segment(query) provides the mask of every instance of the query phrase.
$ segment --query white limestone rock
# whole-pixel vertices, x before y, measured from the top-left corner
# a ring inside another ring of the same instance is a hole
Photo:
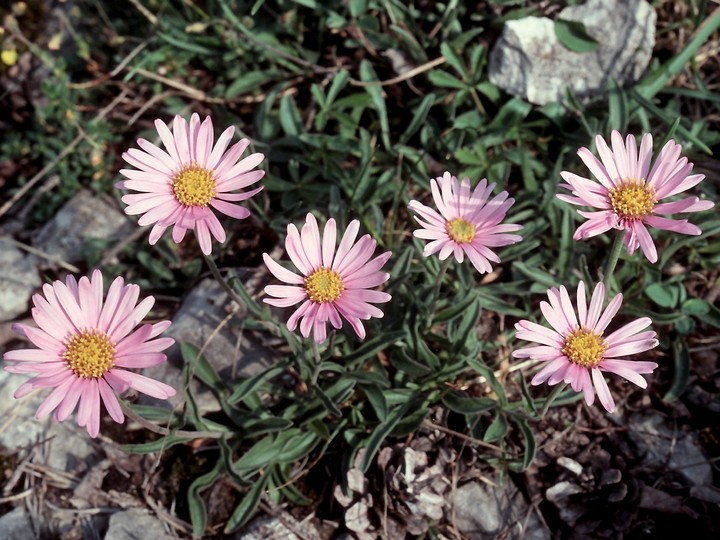
[[[497,487],[493,487],[479,482],[470,482],[457,488],[454,494],[455,523],[459,531],[467,538],[473,540],[490,540],[498,538],[533,540],[549,540],[551,536],[550,532],[537,516],[535,512],[528,513],[528,505],[517,487],[509,480]]]
[[[26,255],[12,244],[0,238],[0,321],[10,321],[27,310],[29,301],[32,295],[41,283],[34,262],[34,257]]]
[[[140,539],[165,540],[169,540],[174,537],[167,533],[161,521],[154,515],[144,509],[130,509],[113,514],[109,521],[109,526],[104,538],[104,540],[136,540]]]
[[[605,94],[611,79],[615,78],[622,87],[640,80],[650,61],[655,41],[656,12],[646,0],[589,0],[582,5],[565,7],[560,13],[558,19],[582,22],[588,34],[598,42],[597,48],[590,52],[580,53],[569,50],[559,42],[555,34],[553,21],[547,18],[531,17],[506,22],[501,36],[490,55],[489,76],[491,82],[511,94],[538,105],[563,101],[567,87],[579,100],[588,100]]]
[[[631,417],[628,424],[630,437],[638,447],[643,458],[643,465],[660,470],[672,471],[681,476],[692,486],[713,485],[713,471],[710,463],[704,454],[694,435],[677,428],[669,421],[661,415],[656,413],[649,413],[642,415],[638,414]]]
[[[51,220],[40,231],[34,242],[34,246],[48,254],[66,262],[76,262],[84,260],[84,246],[87,239],[100,239],[119,240],[130,233],[135,226],[124,214],[110,204],[86,190],[82,190],[66,203]]]
[[[263,371],[278,360],[277,355],[271,350],[255,342],[249,332],[243,332],[240,324],[246,311],[245,306],[239,307],[230,320],[226,321],[233,305],[224,289],[212,278],[207,278],[198,283],[186,298],[172,321],[172,326],[164,335],[175,338],[176,342],[167,352],[168,362],[142,371],[144,375],[160,380],[176,389],[178,393],[166,402],[142,396],[139,402],[161,406],[177,406],[184,401],[182,368],[183,364],[179,344],[184,341],[200,348],[209,340],[203,354],[219,375],[226,381],[238,380],[255,375]],[[220,404],[210,390],[194,380],[191,388],[199,409],[203,413],[221,410]],[[250,293],[260,288],[257,272],[252,278],[240,277]]]
[[[24,507],[19,506],[4,515],[0,516],[0,537],[4,540],[34,540],[39,537]]]

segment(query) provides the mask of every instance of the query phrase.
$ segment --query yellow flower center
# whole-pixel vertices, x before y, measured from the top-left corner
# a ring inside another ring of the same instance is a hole
[[[601,334],[597,334],[594,330],[579,327],[567,337],[562,351],[569,359],[573,363],[589,368],[595,367],[600,363],[607,348],[607,344]]]
[[[325,267],[321,267],[309,276],[305,278],[305,287],[308,297],[313,301],[318,303],[331,302],[335,301],[340,297],[344,287],[341,276],[336,272]]]
[[[450,237],[457,243],[471,243],[475,235],[475,226],[462,218],[457,218],[447,222],[447,231]]]
[[[216,187],[217,183],[211,171],[194,164],[185,166],[173,176],[172,181],[174,194],[177,201],[184,206],[197,206],[206,207],[216,194]]]
[[[645,180],[638,181],[634,179],[629,179],[622,182],[619,187],[615,188],[609,190],[609,196],[613,209],[617,215],[624,219],[641,219],[652,213],[656,202],[655,193],[655,189],[646,186]]]
[[[93,330],[84,330],[74,335],[67,341],[67,347],[63,356],[69,367],[78,377],[89,378],[97,378],[102,376],[112,367],[115,354],[115,346],[104,332]]]

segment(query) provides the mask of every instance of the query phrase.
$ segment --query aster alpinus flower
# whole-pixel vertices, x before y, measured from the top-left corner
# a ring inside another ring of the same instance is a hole
[[[293,332],[300,324],[300,333],[307,338],[312,330],[315,342],[323,343],[327,336],[326,322],[330,322],[336,330],[342,327],[341,316],[347,320],[359,338],[364,340],[366,332],[362,322],[372,317],[383,318],[383,311],[371,304],[388,302],[392,297],[387,293],[371,289],[389,280],[389,274],[380,271],[391,255],[389,251],[371,259],[377,244],[368,233],[355,242],[359,229],[359,220],[353,220],[346,229],[336,251],[336,221],[328,218],[321,238],[316,218],[309,212],[300,233],[294,224],[288,224],[285,246],[290,259],[302,275],[297,274],[283,267],[264,253],[263,258],[270,272],[279,280],[290,285],[270,285],[265,287],[266,294],[273,297],[263,299],[266,303],[279,307],[288,307],[300,303],[300,307],[292,314],[287,323],[287,328]]]
[[[471,192],[469,177],[465,177],[461,183],[447,171],[443,176],[430,180],[431,188],[437,211],[415,200],[410,201],[408,207],[416,213],[415,219],[423,227],[414,231],[413,236],[430,241],[424,248],[423,255],[427,257],[439,251],[439,260],[446,260],[452,253],[458,262],[462,263],[466,254],[479,273],[488,273],[493,270],[490,262],[499,263],[500,259],[490,248],[513,244],[521,240],[521,236],[509,233],[520,230],[523,226],[515,224],[501,224],[508,210],[514,204],[514,198],[508,198],[508,193],[503,191],[490,200],[489,199],[496,184],[490,184],[483,178]]]
[[[86,428],[90,436],[95,437],[99,434],[101,401],[112,419],[118,423],[124,423],[124,415],[116,395],[130,388],[159,399],[167,399],[176,393],[170,386],[128,370],[154,366],[167,361],[162,352],[175,342],[171,337],[157,337],[171,325],[169,321],[143,325],[135,329],[154,304],[154,297],[147,297],[138,304],[139,286],[131,284],[125,285],[122,277],[116,278],[109,287],[107,297],[103,298],[103,280],[101,272],[95,269],[90,279],[82,276],[78,283],[72,275],[67,277],[65,283],[58,281],[43,286],[43,294],[34,294],[32,316],[38,327],[18,324],[13,328],[39,348],[14,350],[4,353],[4,360],[13,364],[3,368],[11,373],[37,374],[18,388],[13,397],[20,398],[37,389],[53,388],[36,412],[36,418],[41,419],[54,411],[54,420],[63,421],[78,407],[77,424]]]
[[[604,338],[603,333],[621,307],[623,297],[621,293],[614,297],[603,312],[605,288],[602,282],[596,285],[589,306],[586,299],[584,283],[580,280],[577,291],[577,317],[568,293],[564,286],[548,289],[549,303],[544,301],[540,305],[542,313],[553,329],[525,320],[515,324],[517,338],[537,343],[541,345],[518,349],[512,353],[514,358],[533,358],[547,363],[534,377],[530,383],[538,385],[546,381],[552,386],[562,381],[569,383],[576,392],[583,392],[587,404],[592,406],[596,391],[601,403],[608,412],[614,412],[615,404],[603,375],[604,371],[614,373],[643,388],[647,388],[647,382],[640,374],[651,373],[658,366],[656,362],[623,360],[618,358],[643,352],[658,346],[655,331],[643,331],[653,322],[646,316],[626,324]]]
[[[238,219],[246,218],[251,214],[247,209],[234,203],[248,199],[262,190],[260,186],[245,192],[232,193],[237,190],[246,188],[259,181],[266,173],[262,170],[253,170],[265,159],[262,153],[254,153],[237,162],[250,143],[248,139],[242,139],[227,150],[235,129],[232,125],[226,129],[213,146],[213,125],[209,116],[201,124],[198,114],[192,114],[189,124],[181,116],[175,116],[172,133],[161,120],[154,121],[165,150],[140,137],[137,142],[141,149],[130,149],[122,155],[124,160],[138,169],[124,169],[119,172],[128,179],[117,183],[116,187],[141,192],[123,196],[122,201],[128,205],[125,211],[128,215],[142,214],[137,223],[142,226],[154,224],[149,237],[150,244],[154,246],[167,228],[172,227],[172,239],[179,244],[189,228],[194,230],[203,253],[209,255],[212,249],[211,234],[220,244],[226,240],[226,233],[213,210]]]
[[[593,207],[598,211],[588,212],[578,210],[579,214],[588,220],[579,227],[573,236],[575,240],[592,237],[612,229],[625,230],[624,242],[630,255],[639,247],[650,262],[655,263],[658,257],[656,248],[648,230],[648,226],[688,235],[701,235],[701,229],[686,219],[678,220],[662,217],[658,214],[672,214],[704,211],[714,206],[714,202],[701,200],[695,196],[669,202],[658,203],[663,199],[679,194],[696,185],[705,177],[701,174],[691,174],[694,165],[685,157],[680,157],[681,147],[671,139],[666,143],[651,169],[652,153],[652,137],[649,133],[643,136],[639,150],[634,135],[628,135],[624,143],[619,132],[613,131],[611,137],[612,151],[600,135],[596,135],[596,144],[601,162],[586,148],[580,148],[577,153],[597,181],[564,171],[560,174],[567,183],[559,186],[572,190],[572,195],[562,194],[556,195],[559,199],[576,205]]]

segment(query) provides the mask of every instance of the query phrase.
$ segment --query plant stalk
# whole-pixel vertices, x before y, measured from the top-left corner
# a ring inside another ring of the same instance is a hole
[[[603,282],[606,292],[610,290],[611,280],[622,250],[624,245],[625,230],[618,230],[612,245],[611,250],[605,265],[603,272]]]

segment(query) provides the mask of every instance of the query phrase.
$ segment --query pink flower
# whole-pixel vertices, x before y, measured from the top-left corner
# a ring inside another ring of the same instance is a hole
[[[154,245],[168,227],[172,227],[172,238],[177,243],[181,242],[188,229],[194,229],[203,254],[211,254],[211,234],[220,244],[226,240],[225,231],[212,209],[238,219],[250,216],[248,209],[232,203],[245,200],[262,190],[262,186],[243,193],[230,193],[258,182],[266,173],[261,170],[252,170],[264,160],[263,154],[255,153],[237,162],[249,144],[248,139],[242,139],[226,151],[234,132],[234,126],[227,127],[213,147],[213,125],[209,116],[201,124],[198,114],[192,114],[189,125],[181,116],[175,116],[172,133],[162,121],[156,120],[155,125],[166,151],[142,138],[137,141],[142,150],[131,148],[121,156],[124,160],[138,169],[124,169],[119,172],[128,179],[115,184],[119,188],[142,192],[123,196],[122,201],[128,205],[125,211],[128,215],[142,214],[137,224],[142,226],[154,224],[149,237],[150,244]]]
[[[309,213],[300,233],[293,223],[287,226],[286,250],[291,260],[305,278],[284,268],[264,253],[263,258],[270,272],[281,281],[291,285],[272,285],[265,287],[265,293],[276,298],[264,298],[265,302],[273,306],[288,307],[303,302],[287,322],[288,329],[294,332],[300,320],[300,333],[307,338],[312,328],[315,342],[320,343],[326,340],[326,324],[328,320],[336,330],[342,327],[341,316],[348,321],[360,339],[364,339],[366,334],[362,321],[372,317],[383,318],[383,312],[371,303],[387,303],[392,297],[387,293],[369,289],[383,283],[389,279],[389,274],[379,271],[391,256],[391,252],[386,252],[370,260],[376,248],[376,241],[367,234],[355,242],[359,228],[359,220],[353,220],[346,230],[336,251],[336,222],[331,218],[327,222],[321,239],[316,218]]]
[[[701,174],[690,175],[694,165],[684,157],[680,158],[681,146],[672,140],[666,142],[651,170],[652,148],[652,135],[644,134],[638,151],[634,135],[628,135],[624,143],[619,132],[612,131],[612,152],[600,135],[596,135],[596,144],[602,163],[586,148],[580,148],[577,153],[598,182],[565,171],[561,172],[562,178],[569,183],[559,185],[571,190],[573,195],[557,194],[558,199],[580,206],[590,206],[600,211],[594,212],[578,211],[587,221],[578,228],[574,235],[575,240],[592,237],[614,228],[625,231],[624,242],[630,255],[639,247],[650,262],[655,263],[658,258],[656,248],[646,226],[691,235],[701,235],[701,229],[685,220],[674,220],[662,217],[657,214],[667,214],[697,212],[712,208],[715,203],[694,197],[658,204],[658,201],[685,191],[697,184],[705,177]]]
[[[4,354],[5,361],[14,363],[4,368],[11,373],[38,374],[18,388],[13,397],[20,398],[39,388],[53,389],[37,410],[35,418],[42,419],[54,410],[54,420],[63,421],[71,414],[79,402],[77,421],[93,438],[99,434],[101,400],[112,419],[119,423],[124,423],[124,415],[114,392],[123,392],[130,388],[159,399],[167,399],[175,394],[175,390],[167,385],[125,369],[144,368],[160,364],[167,359],[161,352],[173,344],[175,340],[167,337],[154,339],[170,326],[170,321],[144,325],[132,332],[153,306],[154,298],[148,297],[138,304],[139,289],[138,285],[126,285],[120,276],[110,286],[105,301],[103,297],[103,279],[100,270],[94,270],[91,280],[84,276],[77,282],[73,276],[68,276],[65,283],[58,281],[43,286],[44,295],[33,295],[32,317],[39,328],[18,324],[14,328],[40,349],[15,349]]]
[[[548,289],[549,302],[540,302],[541,311],[553,329],[525,320],[519,322],[515,325],[517,338],[541,344],[537,346],[522,348],[513,352],[514,358],[530,358],[547,362],[544,368],[534,376],[531,382],[535,386],[547,381],[551,386],[565,380],[576,392],[583,391],[586,403],[592,405],[596,391],[603,406],[609,412],[614,411],[615,405],[602,372],[614,373],[643,388],[647,388],[647,381],[639,374],[650,373],[658,366],[656,362],[620,360],[616,358],[643,352],[656,347],[658,342],[654,331],[640,332],[652,323],[648,317],[636,319],[604,338],[603,333],[622,305],[622,294],[615,295],[603,313],[605,290],[603,283],[597,283],[588,308],[584,283],[580,280],[577,291],[577,317],[565,286]]]
[[[460,184],[448,171],[443,176],[430,180],[432,194],[439,212],[415,200],[410,201],[408,207],[417,214],[415,218],[422,228],[414,231],[413,236],[431,241],[424,248],[423,255],[427,257],[438,251],[440,260],[444,260],[452,254],[459,263],[463,262],[465,254],[480,274],[493,271],[490,262],[500,263],[500,258],[489,248],[514,244],[523,238],[518,235],[508,233],[522,229],[521,225],[500,223],[514,202],[514,198],[508,198],[508,193],[504,190],[488,202],[489,197],[495,186],[483,178],[471,193],[469,177],[465,177]]]

